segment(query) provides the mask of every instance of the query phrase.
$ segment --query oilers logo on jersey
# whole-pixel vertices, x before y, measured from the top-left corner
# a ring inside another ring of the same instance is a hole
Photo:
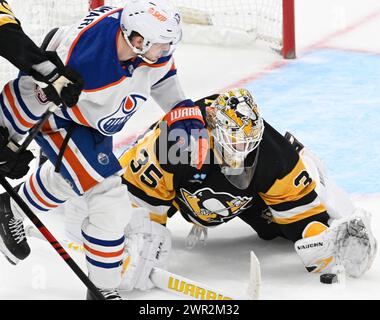
[[[46,95],[40,87],[36,84],[35,83],[34,89],[36,98],[39,103],[40,104],[45,105],[49,103],[49,101],[46,96]]]
[[[190,192],[183,188],[180,188],[182,199],[186,204],[193,214],[195,214],[197,218],[207,222],[224,222],[233,218],[243,210],[251,205],[253,197],[248,197],[234,196],[228,193],[222,192],[216,192],[209,188],[202,188],[193,193]]]
[[[118,132],[123,128],[125,124],[143,103],[148,99],[143,96],[136,94],[131,94],[123,99],[117,111],[99,120],[98,125],[99,131],[106,135],[112,135]]]

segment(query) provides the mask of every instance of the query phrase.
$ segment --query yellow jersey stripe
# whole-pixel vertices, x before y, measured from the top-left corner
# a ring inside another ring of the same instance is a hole
[[[289,217],[278,217],[274,216],[273,218],[276,223],[281,224],[288,224],[296,222],[324,212],[326,209],[323,204],[320,204],[320,205],[300,214],[291,216]]]
[[[0,27],[6,24],[12,23],[13,24],[17,24],[18,26],[18,22],[11,16],[7,15],[0,15]]]

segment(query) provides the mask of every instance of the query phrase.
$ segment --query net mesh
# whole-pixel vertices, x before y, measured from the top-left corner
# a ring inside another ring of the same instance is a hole
[[[282,45],[282,0],[173,0],[180,10],[184,24],[184,42],[229,45],[251,43],[257,39],[263,40],[271,43],[276,49],[280,49]],[[24,31],[40,46],[44,37],[52,28],[73,23],[85,16],[89,6],[89,0],[8,0],[9,4],[22,24]],[[0,57],[0,86],[17,75],[18,70]],[[105,0],[106,5],[121,7],[126,4],[127,0]]]

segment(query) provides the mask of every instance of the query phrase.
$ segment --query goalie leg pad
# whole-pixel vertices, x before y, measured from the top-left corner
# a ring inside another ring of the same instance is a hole
[[[123,268],[123,279],[119,289],[128,291],[133,289],[148,290],[154,287],[149,277],[153,268],[158,267],[165,270],[170,253],[171,247],[171,235],[169,230],[160,224],[150,220],[148,210],[141,208],[135,208],[133,212],[133,216],[125,231],[126,237],[126,252],[127,256]]]

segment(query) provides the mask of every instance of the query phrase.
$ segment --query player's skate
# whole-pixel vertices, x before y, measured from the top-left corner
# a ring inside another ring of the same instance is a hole
[[[21,260],[25,259],[30,253],[30,248],[26,240],[26,238],[22,220],[17,219],[14,215],[11,210],[10,203],[10,197],[8,193],[4,193],[0,195],[0,250],[5,256],[9,262],[15,265]]]
[[[110,290],[103,289],[99,289],[100,293],[104,296],[106,300],[124,300],[120,295],[116,289]],[[97,300],[95,296],[93,295],[91,291],[87,290],[87,295],[86,299],[89,300]]]

